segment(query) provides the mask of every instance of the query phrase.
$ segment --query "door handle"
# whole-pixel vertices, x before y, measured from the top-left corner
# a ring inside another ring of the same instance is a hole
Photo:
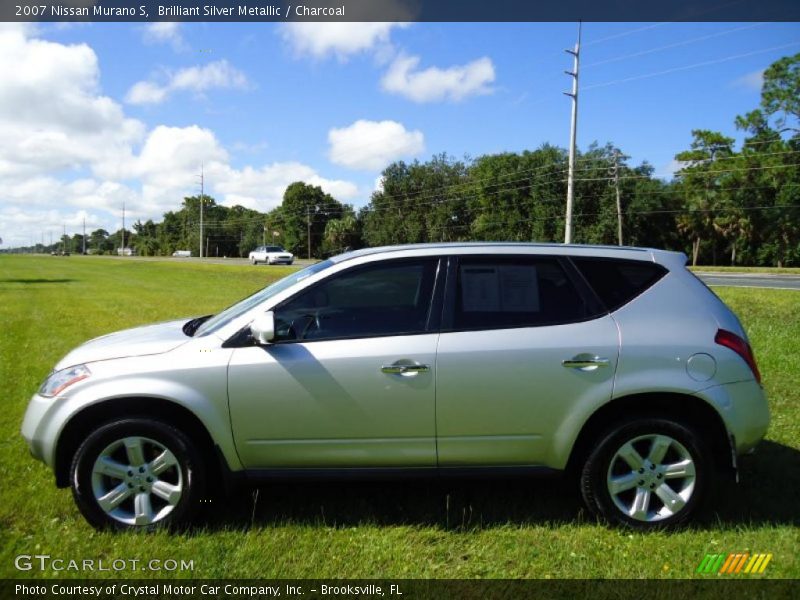
[[[429,371],[430,369],[429,365],[419,364],[394,364],[392,365],[385,365],[381,367],[381,372],[389,374],[398,374],[403,375]]]
[[[589,370],[593,370],[599,367],[605,367],[609,365],[609,359],[597,356],[591,357],[585,357],[580,355],[569,359],[562,360],[562,367]]]

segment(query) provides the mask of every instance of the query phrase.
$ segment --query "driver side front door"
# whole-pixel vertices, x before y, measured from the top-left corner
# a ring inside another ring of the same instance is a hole
[[[246,468],[434,467],[436,463],[435,417],[435,357],[438,338],[438,323],[433,298],[442,290],[435,283],[439,272],[437,258],[377,262],[350,269],[312,286],[275,309],[277,344],[236,348],[229,363],[228,386],[233,433],[239,454]]]

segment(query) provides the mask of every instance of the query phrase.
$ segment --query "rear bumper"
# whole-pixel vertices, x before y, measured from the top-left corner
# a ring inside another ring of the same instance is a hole
[[[745,454],[754,448],[766,434],[770,420],[770,414],[765,394],[762,387],[754,380],[720,385],[709,388],[697,393],[715,406],[725,423],[728,433],[733,437],[736,455]]]

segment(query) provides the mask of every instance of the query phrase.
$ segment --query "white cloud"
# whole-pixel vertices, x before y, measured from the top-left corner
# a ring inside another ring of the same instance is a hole
[[[733,86],[745,88],[749,90],[760,92],[763,86],[764,74],[765,69],[763,69],[748,73],[740,77],[733,81]]]
[[[487,57],[483,57],[464,65],[446,68],[430,67],[423,70],[418,69],[420,58],[416,56],[399,55],[391,64],[381,81],[382,87],[385,91],[401,95],[413,101],[421,103],[449,100],[460,101],[470,96],[490,94],[494,90],[489,86],[495,79],[495,70],[492,61]]]
[[[227,88],[246,89],[249,85],[246,75],[231,65],[225,59],[202,66],[196,66],[182,69],[170,74],[167,82],[161,85],[151,81],[140,81],[133,85],[126,96],[126,102],[133,104],[156,104],[164,101],[173,93],[179,91],[190,91],[200,94],[212,88],[223,89]]]
[[[343,61],[355,54],[375,50],[380,53],[391,46],[390,35],[392,29],[406,27],[409,23],[385,22],[361,22],[357,23],[339,22],[291,22],[283,25],[280,30],[281,35],[298,56],[309,56],[319,59],[332,55]]]
[[[148,44],[170,44],[176,52],[186,50],[188,47],[182,35],[181,28],[181,24],[177,22],[160,21],[146,24],[143,31],[143,41]]]
[[[378,170],[395,160],[406,157],[413,157],[424,151],[424,135],[420,130],[409,131],[399,122],[388,120],[378,122],[365,120],[359,120],[347,127],[331,129],[328,134],[329,147],[329,157],[332,162],[353,169]]]
[[[155,104],[163,102],[167,98],[169,91],[167,87],[163,87],[147,81],[140,81],[133,85],[126,96],[126,102],[133,104]]]
[[[120,227],[122,202],[126,205],[128,228],[137,219],[160,219],[165,211],[178,209],[184,196],[198,194],[200,164],[205,163],[206,192],[222,203],[230,206],[240,200],[263,211],[279,203],[287,184],[300,179],[321,187],[343,201],[355,198],[360,192],[352,182],[325,178],[311,167],[297,162],[233,168],[229,155],[212,130],[194,125],[179,128],[160,124],[149,129],[141,122],[126,116],[122,106],[102,94],[98,58],[89,45],[55,43],[36,38],[37,32],[33,27],[0,25],[0,72],[4,73],[0,93],[0,230],[6,247],[39,242],[43,233],[48,244],[50,231],[57,240],[65,223],[70,234],[80,231],[84,217],[89,231],[102,227],[112,232]],[[219,73],[188,69],[174,78],[177,88],[198,90],[221,81]]]
[[[99,69],[97,57],[92,49],[84,44],[66,45],[28,38],[29,29],[5,27],[0,30],[0,70],[3,74],[3,83],[0,87],[0,170],[4,177],[27,177],[85,166],[94,168],[106,163],[123,160],[128,156],[130,147],[142,138],[145,128],[141,122],[126,117],[119,105],[99,92]]]
[[[225,204],[230,206],[237,204],[265,211],[280,205],[286,187],[293,182],[302,181],[319,187],[341,201],[353,200],[358,194],[358,187],[349,181],[325,179],[308,166],[297,162],[281,162],[268,165],[261,168],[246,167],[240,170],[229,168],[215,175],[221,179],[215,186],[225,195]]]

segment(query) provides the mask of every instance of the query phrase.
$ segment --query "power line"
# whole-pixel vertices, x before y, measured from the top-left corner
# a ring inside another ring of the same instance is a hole
[[[444,193],[436,194],[421,198],[413,202],[415,207],[426,206],[434,206],[450,201],[466,201],[478,198],[493,197],[502,194],[531,188],[536,186],[560,184],[566,183],[566,178],[555,179],[530,180],[526,178],[515,181],[505,182],[504,186],[521,181],[527,182],[523,185],[502,188],[491,191],[480,189],[456,198],[439,199]],[[798,164],[784,164],[759,167],[740,167],[724,169],[717,169],[703,172],[709,174],[732,173],[747,171],[772,170],[770,169],[798,167]],[[401,197],[392,196],[393,200],[387,203],[382,203],[378,206],[368,206],[361,209],[367,212],[386,212],[408,204],[408,200]],[[611,175],[606,177],[578,178],[574,180],[577,182],[612,182],[616,178]],[[617,178],[621,180],[643,180],[658,181],[651,175],[624,175]],[[216,226],[222,226],[229,225],[238,221],[232,220],[216,222]],[[291,217],[299,218],[306,216],[299,210],[295,213],[287,213]],[[246,222],[254,222],[263,221],[263,217],[248,218]],[[431,202],[420,202],[432,198],[438,198]],[[674,193],[674,190],[666,190],[662,193]],[[586,198],[585,194],[582,199]]]
[[[648,211],[626,211],[625,215],[672,213],[677,213],[690,211],[693,209],[659,209]],[[540,198],[538,204],[526,204],[517,207],[525,212],[532,208],[543,207],[556,210],[558,205],[552,204],[544,204],[540,201],[554,202],[553,198]],[[486,213],[490,208],[482,205],[472,207],[466,206],[459,211],[462,216]],[[774,190],[775,186],[738,186],[723,188],[727,192],[746,190],[752,191],[759,190]],[[667,189],[665,190],[651,190],[640,192],[643,198],[665,194],[679,195],[675,189]],[[584,195],[580,196],[584,202],[594,200],[601,200],[605,199],[607,192],[603,192],[599,194]],[[574,218],[583,218],[589,216],[596,216],[608,213],[596,212],[598,213],[583,213],[575,214]],[[380,213],[385,211],[379,207],[366,209],[367,213]],[[485,197],[481,195],[476,195],[461,198],[462,201]],[[516,191],[531,187],[527,185],[501,191]],[[563,219],[564,215],[557,215],[553,217],[537,217],[537,219],[548,219],[555,218]],[[441,229],[460,228],[465,225],[455,225],[451,224]],[[514,222],[523,222],[536,219],[512,218]],[[790,184],[783,184],[781,188],[788,187],[792,188],[800,186],[800,184]],[[731,210],[751,210],[747,207],[732,207]],[[695,209],[698,211],[703,210],[711,212],[719,209]],[[508,224],[508,220],[494,223],[497,224]],[[706,198],[710,198],[709,193],[706,191]],[[194,228],[198,223],[191,223]],[[771,207],[760,207],[765,210]],[[530,200],[536,200],[532,196]],[[466,226],[472,226],[471,222]],[[789,205],[790,209],[795,206]]]
[[[660,22],[657,23],[611,35],[595,40],[590,41],[585,43],[584,46],[591,46],[601,44],[616,39],[629,36],[630,35],[644,31],[650,30],[667,24],[669,22]]]
[[[754,51],[701,62],[654,72],[610,81],[591,85],[581,88],[582,91],[606,87],[655,77],[705,66],[709,66],[738,59],[795,46],[800,45],[800,41],[795,41],[790,43]]]
[[[759,22],[714,33],[689,39],[637,52],[624,55],[620,55],[584,65],[584,68],[590,68],[650,54],[707,40],[765,25],[767,22]]]

